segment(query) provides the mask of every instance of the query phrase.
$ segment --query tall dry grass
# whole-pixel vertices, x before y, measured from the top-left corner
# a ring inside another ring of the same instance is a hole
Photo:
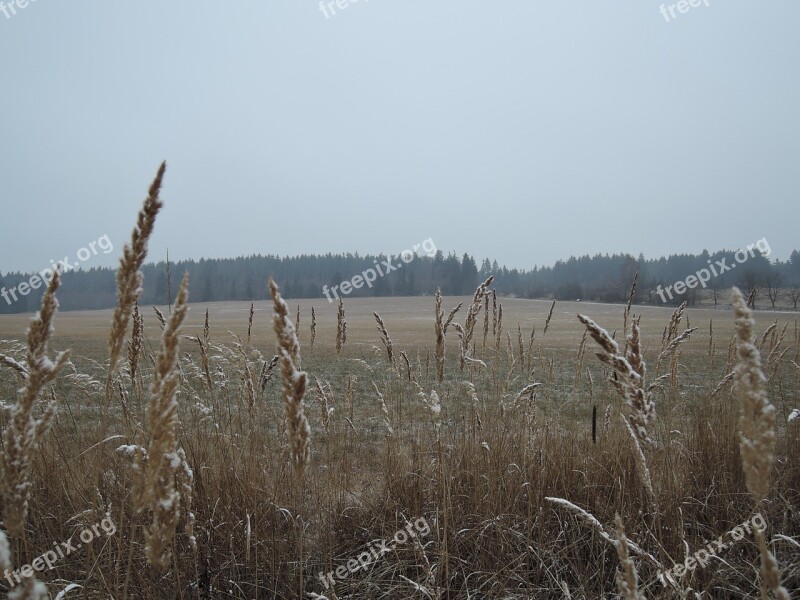
[[[274,306],[273,326],[278,340],[277,348],[280,359],[284,406],[286,411],[287,432],[292,450],[291,453],[293,468],[298,479],[302,478],[311,456],[310,444],[311,430],[305,415],[304,398],[308,384],[307,374],[301,370],[300,344],[294,327],[289,318],[288,307],[280,294],[276,283],[270,278],[269,287]]]
[[[105,391],[106,407],[104,411],[104,429],[112,393],[113,383],[133,308],[137,301],[143,282],[143,276],[140,269],[146,257],[148,241],[153,231],[156,218],[163,205],[159,195],[166,170],[166,162],[162,162],[150,187],[142,208],[139,213],[130,243],[125,245],[117,274],[118,297],[112,320],[111,331],[109,337],[109,364],[106,378]]]
[[[524,318],[518,318],[521,300],[505,299],[507,319],[517,320],[516,344],[503,329],[504,306],[486,282],[468,299],[464,323],[454,322],[461,303],[446,315],[438,293],[423,338],[409,335],[410,326],[391,314],[348,305],[349,324],[342,306],[310,313],[314,352],[301,357],[297,313],[292,314],[272,281],[272,324],[245,308],[230,337],[213,313],[190,323],[185,281],[170,317],[144,317],[130,301],[131,318],[122,329],[126,308],[113,312],[112,342],[106,356],[82,347],[73,364],[46,361],[47,347],[66,343],[53,332],[56,290],[49,291],[27,344],[0,339],[0,392],[13,408],[0,410],[5,453],[28,458],[12,460],[0,513],[11,540],[0,529],[0,568],[24,565],[106,513],[117,525],[116,534],[96,541],[11,591],[13,598],[62,593],[68,598],[503,598],[785,598],[800,585],[800,416],[788,421],[800,393],[799,335],[780,322],[757,331],[741,295],[734,316],[715,318],[708,335],[724,341],[733,332],[727,364],[713,362],[714,343],[688,324],[696,315],[684,305],[664,321],[635,315],[631,302],[615,324],[582,316],[582,324],[555,314],[555,304],[525,303]],[[752,516],[757,509],[769,525],[763,535],[749,535],[721,553],[719,560],[664,583],[658,575]],[[406,540],[361,569],[358,557],[423,516],[430,532]],[[120,336],[129,342],[125,377],[109,358]],[[33,431],[36,444],[9,444],[8,438]],[[318,576],[345,566],[333,589]],[[445,353],[447,333],[459,334],[459,352]],[[122,279],[128,291],[138,263],[131,258]],[[474,331],[482,309],[484,338],[495,345],[476,342]],[[598,345],[600,361],[583,358],[592,340]],[[617,326],[627,334],[619,343],[607,332]],[[192,343],[177,351],[182,328]],[[149,223],[133,234],[138,248]],[[383,320],[372,312],[391,317],[392,339]],[[603,410],[602,427],[593,421],[596,406]],[[104,450],[110,443],[125,449],[115,455]],[[307,395],[309,376],[318,392]],[[104,381],[114,374],[110,397]],[[159,191],[151,187],[151,208]],[[121,292],[121,305],[133,297]]]
[[[58,353],[53,362],[48,355],[48,346],[54,330],[53,324],[58,306],[55,294],[60,284],[60,273],[56,270],[43,297],[40,310],[32,320],[27,333],[27,351],[24,384],[18,399],[11,411],[10,420],[3,432],[3,447],[0,456],[0,467],[2,471],[3,523],[7,531],[15,538],[25,538],[29,504],[32,492],[31,470],[35,452],[50,428],[57,411],[56,401],[49,399],[40,407],[36,406],[46,391],[46,387],[56,379],[69,360],[69,351]],[[38,407],[41,414],[35,414]]]

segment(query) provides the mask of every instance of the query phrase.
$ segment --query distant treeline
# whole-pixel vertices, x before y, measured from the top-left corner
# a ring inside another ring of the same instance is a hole
[[[783,306],[796,309],[800,295],[800,251],[793,251],[789,260],[772,262],[755,248],[745,261],[738,260],[735,251],[672,255],[667,258],[649,259],[623,254],[573,257],[549,267],[538,267],[531,270],[509,269],[485,258],[479,266],[471,255],[465,254],[460,258],[455,255],[418,256],[406,264],[397,256],[324,255],[306,255],[286,257],[256,255],[231,259],[207,259],[171,262],[168,270],[165,262],[143,266],[144,283],[140,305],[166,304],[170,289],[174,297],[184,271],[190,273],[190,299],[194,302],[240,300],[248,301],[267,298],[267,279],[271,276],[277,281],[285,298],[317,298],[327,303],[322,286],[331,288],[387,261],[401,267],[375,280],[371,287],[364,285],[344,297],[432,295],[438,286],[445,295],[471,295],[477,284],[490,275],[495,275],[494,286],[499,294],[518,297],[611,302],[626,302],[634,274],[639,272],[636,302],[662,304],[661,294],[671,305],[686,301],[696,302],[701,285],[672,292],[672,300],[662,290],[679,282],[693,283],[691,278],[706,269],[710,276],[705,287],[721,304],[729,301],[723,290],[737,284],[749,295],[755,289],[757,305]],[[115,271],[107,268],[66,272],[58,296],[62,310],[102,309],[114,306],[116,299]],[[29,273],[0,273],[0,313],[32,312],[38,309],[43,289]]]

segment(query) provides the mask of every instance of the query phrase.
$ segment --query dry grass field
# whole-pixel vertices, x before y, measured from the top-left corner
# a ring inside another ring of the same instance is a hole
[[[158,185],[153,186],[119,270],[120,303],[114,311],[55,314],[56,277],[37,316],[0,316],[0,384],[3,476],[0,584],[12,598],[354,598],[788,598],[800,585],[800,421],[791,414],[800,404],[800,330],[794,314],[757,312],[755,329],[741,298],[737,310],[691,310],[492,298],[491,286],[477,288],[475,297],[344,300],[343,310],[323,300],[284,304],[278,294],[252,305],[240,303],[186,304],[186,283],[171,309],[135,308],[137,275],[157,210]]]
[[[311,460],[302,482],[296,481],[291,468],[279,377],[260,387],[260,369],[275,353],[271,302],[255,302],[251,338],[247,343],[249,303],[192,304],[180,338],[179,442],[194,473],[192,505],[182,511],[168,569],[160,573],[147,564],[143,532],[149,517],[134,513],[132,461],[114,450],[147,440],[146,405],[161,333],[154,311],[146,311],[141,368],[134,382],[122,368],[105,436],[102,431],[103,385],[111,311],[58,314],[52,350],[72,348],[71,362],[51,388],[60,410],[31,460],[33,490],[24,539],[12,542],[21,565],[109,514],[117,529],[38,576],[54,593],[77,582],[66,598],[298,598],[309,593],[341,598],[462,598],[615,597],[618,560],[614,546],[570,512],[544,498],[564,498],[594,515],[609,532],[620,514],[627,536],[667,569],[749,518],[755,509],[745,486],[738,441],[739,404],[728,385],[712,399],[712,392],[732,367],[728,349],[734,332],[732,311],[688,310],[684,316],[696,330],[676,353],[676,376],[657,391],[652,435],[659,445],[647,455],[657,505],[652,507],[638,474],[631,438],[619,418],[623,403],[606,380],[610,370],[593,356],[597,345],[587,338],[579,357],[584,328],[575,315],[584,312],[610,331],[622,329],[624,306],[558,302],[544,335],[550,302],[503,298],[503,332],[498,353],[490,322],[484,351],[482,310],[476,327],[476,357],[486,364],[459,369],[457,335],[448,331],[445,382],[438,383],[435,364],[434,298],[360,299],[346,302],[347,340],[336,356],[337,305],[307,300],[299,302],[302,363],[311,378],[304,408],[311,427]],[[761,507],[786,588],[796,588],[800,577],[798,423],[787,424],[790,409],[798,406],[797,323],[785,314],[757,313],[759,335],[777,319],[777,326],[764,342],[764,355],[788,352],[775,362],[768,390],[777,411],[777,444],[772,489]],[[677,581],[681,590],[663,586],[655,564],[632,553],[642,593],[650,597],[695,597],[758,597],[759,556],[753,536],[749,536]],[[431,532],[374,560],[368,569],[350,572],[328,591],[318,577],[360,555],[371,541],[386,539],[422,516]],[[672,310],[632,307],[641,324],[650,380]],[[0,317],[0,351],[21,361],[28,316]],[[372,312],[381,314],[397,354],[403,350],[410,359],[412,383],[402,358],[390,366]],[[208,309],[211,388],[205,383],[197,340]],[[20,384],[12,368],[1,371],[3,400],[10,405]],[[428,409],[414,382],[428,395],[435,389],[442,405],[439,416]],[[245,361],[257,390],[253,407],[248,407]],[[194,512],[196,549],[189,543],[185,513]],[[515,403],[515,396],[531,381],[543,385]],[[310,347],[311,306],[317,316],[315,347]],[[592,443],[592,407],[597,407],[596,443]],[[525,359],[520,361],[517,325],[522,330]],[[446,309],[471,299],[443,298]],[[772,349],[785,325],[787,332],[778,350]],[[385,418],[374,383],[386,401]],[[464,380],[475,384],[474,401]]]

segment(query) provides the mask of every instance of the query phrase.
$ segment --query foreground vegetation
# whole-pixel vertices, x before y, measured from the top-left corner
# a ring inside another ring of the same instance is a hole
[[[198,307],[187,315],[186,280],[172,309],[144,317],[135,303],[146,242],[160,207],[157,183],[153,187],[118,275],[119,303],[113,314],[56,316],[57,277],[26,339],[7,330],[21,321],[0,321],[0,387],[4,466],[3,527],[11,541],[6,552],[0,534],[0,567],[17,569],[97,523],[115,524],[35,577],[53,594],[65,590],[65,598],[600,598],[711,598],[786,597],[800,586],[800,418],[791,418],[800,401],[800,331],[796,320],[771,316],[754,331],[742,297],[735,312],[698,311],[573,304],[566,306],[497,298],[488,281],[471,297],[358,300],[336,307],[289,309],[274,286],[271,301],[230,312],[231,305]],[[666,578],[662,574],[758,514],[766,531],[749,533],[701,565]],[[417,532],[359,569],[357,557],[403,530]],[[48,597],[31,577],[13,591],[19,599]],[[73,348],[70,356],[48,354],[48,345]],[[333,587],[319,576],[340,569]],[[61,319],[73,327],[59,335]],[[409,527],[423,519],[428,529]]]

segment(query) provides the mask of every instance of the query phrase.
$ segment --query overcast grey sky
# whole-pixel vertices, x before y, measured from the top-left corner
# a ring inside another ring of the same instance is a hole
[[[523,269],[584,253],[627,252],[649,256],[740,247],[766,236],[777,258],[798,247],[800,152],[799,3],[794,0],[712,0],[666,21],[658,1],[418,0],[362,0],[325,18],[317,0],[271,0],[134,2],[37,0],[8,18],[0,11],[0,156],[0,271],[40,269],[107,233],[116,246],[112,255],[90,259],[85,267],[114,264],[160,160],[168,159],[163,211],[157,223],[149,258],[162,259],[168,246],[171,258],[227,257],[253,253],[398,252],[430,237],[442,251],[468,252]]]

